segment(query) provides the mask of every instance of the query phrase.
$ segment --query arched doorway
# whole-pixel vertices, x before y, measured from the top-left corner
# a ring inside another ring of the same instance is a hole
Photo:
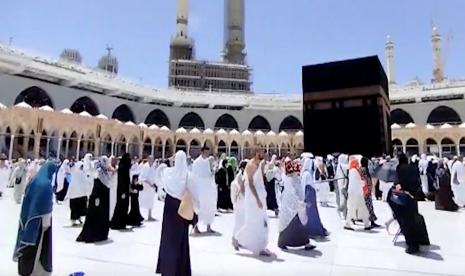
[[[457,153],[456,146],[454,142],[451,139],[447,138],[443,138],[441,142],[441,152],[443,157],[447,157],[450,158],[456,155]]]
[[[143,147],[143,151],[142,158],[144,159],[151,155],[152,155],[152,142],[150,138],[148,137],[147,137],[144,142]]]
[[[134,122],[135,124],[135,118],[133,113],[131,109],[125,104],[123,104],[121,105],[115,109],[112,115],[112,119],[116,119],[122,122]]]
[[[227,153],[227,147],[226,143],[222,140],[220,142],[219,140],[218,147],[218,155],[221,155],[223,153]]]
[[[401,140],[399,139],[394,139],[392,142],[393,150],[395,154],[400,153],[404,152],[403,151],[403,144]]]
[[[170,121],[165,113],[159,109],[156,109],[149,113],[145,120],[145,124],[149,125],[149,126],[154,124],[160,127],[165,126],[171,129]]]
[[[292,132],[296,132],[303,129],[303,125],[302,124],[296,117],[292,116],[288,116],[281,122],[279,130],[281,133],[281,131]]]
[[[408,140],[407,139],[406,146],[406,153],[410,156],[417,154],[418,156],[419,152],[419,144],[417,140],[413,138],[412,138]]]
[[[128,143],[126,139],[122,134],[119,139],[116,141],[115,148],[116,149],[113,153],[114,156],[121,156],[125,153],[127,152],[127,145]]]
[[[161,139],[159,138],[158,137],[155,141],[154,152],[154,158],[161,159],[163,156],[163,143]]]
[[[184,128],[188,130],[193,128],[204,129],[205,127],[204,123],[202,119],[197,113],[191,112],[185,115],[184,115],[179,124],[179,128],[183,127]]]
[[[231,156],[235,156],[233,157],[239,158],[239,149],[240,151],[238,143],[236,141],[232,141],[231,146]]]
[[[223,114],[222,116],[218,118],[215,124],[215,130],[223,129],[228,130],[236,129],[237,130],[239,129],[238,124],[234,117],[228,114]]]
[[[84,111],[85,111],[92,115],[92,116],[96,116],[100,114],[99,109],[97,105],[93,100],[88,97],[81,97],[75,101],[71,107],[71,111],[78,114]]]
[[[259,115],[255,117],[251,120],[251,121],[248,128],[250,130],[261,130],[265,132],[269,132],[271,129],[271,127],[268,121],[263,117]]]
[[[171,157],[172,155],[173,157],[173,147],[174,149],[173,143],[171,139],[167,139],[165,142],[165,159],[167,159]]]
[[[186,143],[183,139],[179,139],[176,144],[176,152],[181,151],[187,152],[185,151],[187,151],[187,147]]]
[[[128,152],[130,155],[131,156],[139,156],[140,153],[139,148],[140,147],[139,138],[135,136],[131,139],[131,140],[128,146]]]
[[[108,133],[101,141],[100,151],[100,155],[110,156],[112,153],[112,139],[110,135]]]
[[[194,159],[197,158],[200,154],[201,146],[200,142],[195,139],[193,139],[190,144],[189,152],[189,156]]]
[[[439,146],[437,142],[433,139],[432,138],[428,138],[425,143],[425,152],[428,153],[432,154],[439,155]]]
[[[24,90],[16,97],[15,101],[15,105],[22,102],[25,102],[31,106],[35,108],[38,108],[44,106],[49,106],[54,109],[54,105],[53,102],[50,97],[46,91],[36,86],[32,86]]]

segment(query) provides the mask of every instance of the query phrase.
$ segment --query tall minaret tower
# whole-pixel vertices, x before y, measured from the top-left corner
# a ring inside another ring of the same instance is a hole
[[[388,35],[385,47],[385,52],[387,60],[387,67],[389,84],[395,84],[396,82],[395,76],[396,72],[395,71],[394,52],[394,44],[391,39],[390,35]]]
[[[245,7],[244,0],[225,0],[225,36],[224,40],[225,45],[224,52],[224,61],[228,63],[239,64],[245,64],[245,37],[244,33],[245,19]]]
[[[176,35],[172,38],[170,46],[170,60],[181,60],[179,59],[187,60],[191,60],[193,57],[193,42],[188,35],[188,17],[189,5],[188,0],[177,0],[177,7],[176,30]]]
[[[440,82],[444,80],[444,76],[443,59],[441,47],[441,35],[440,35],[437,27],[433,27],[432,33],[432,37],[433,59],[433,82]]]

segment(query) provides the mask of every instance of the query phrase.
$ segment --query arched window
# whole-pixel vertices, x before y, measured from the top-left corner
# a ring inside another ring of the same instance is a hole
[[[237,158],[239,157],[239,147],[236,141],[233,141],[231,144],[231,156],[233,156]]]
[[[81,97],[75,101],[71,107],[71,111],[75,113],[80,113],[84,111],[85,111],[92,115],[92,116],[96,116],[100,114],[99,109],[97,105],[93,100],[88,97]]]
[[[182,128],[189,129],[197,128],[200,129],[204,129],[205,127],[204,123],[200,116],[197,114],[193,112],[189,112],[191,113],[186,114],[181,120],[179,124],[179,128],[184,127]]]
[[[248,128],[251,130],[261,130],[267,132],[271,130],[271,127],[268,121],[263,117],[259,115],[255,117],[251,120],[251,121]]]
[[[187,146],[186,147],[186,142],[184,140],[180,139],[179,139],[176,144],[176,152],[181,150],[185,152],[186,152]]]
[[[54,105],[51,99],[47,93],[47,92],[40,88],[36,86],[33,86],[28,88],[24,90],[19,94],[15,100],[15,104],[17,104],[21,102],[25,102],[33,107],[37,108],[39,107],[46,106],[46,105],[51,107],[54,108]]]
[[[419,145],[418,141],[412,138],[406,142],[406,153],[410,156],[414,155],[415,154],[419,154]]]
[[[439,106],[432,111],[428,117],[427,122],[429,124],[437,125],[446,123],[453,124],[460,124],[462,121],[460,117],[457,112],[453,109],[449,107],[445,106]]]
[[[218,118],[218,119],[215,124],[215,129],[228,129],[226,130],[234,129],[238,130],[238,124],[234,117],[228,114],[225,114]]]
[[[442,138],[441,144],[442,156],[448,157],[452,157],[457,154],[456,147],[455,143],[450,139],[448,138],[444,138],[443,140]]]
[[[227,153],[227,147],[225,142],[221,140],[218,144],[218,154]]]
[[[428,153],[434,154],[438,155],[439,153],[439,146],[437,142],[433,139],[432,138],[428,138],[425,143],[425,152]]]
[[[194,159],[198,157],[200,154],[201,145],[200,142],[194,139],[194,140],[191,141],[190,146],[189,152],[189,156]]]
[[[392,144],[394,152],[395,153],[403,152],[403,146],[402,142],[398,139],[394,139],[392,142]]]
[[[159,109],[155,109],[149,113],[145,120],[145,124],[149,125],[153,125],[154,124],[160,127],[165,126],[171,129],[171,127],[170,122],[167,116],[163,111]]]
[[[302,124],[296,117],[292,116],[288,116],[281,122],[279,130],[280,132],[283,131],[298,131],[303,129],[303,125]]]
[[[112,119],[116,119],[122,122],[134,122],[135,124],[135,119],[134,115],[132,111],[126,104],[123,104],[121,105],[115,109],[112,115]]]
[[[414,121],[410,114],[408,113],[402,109],[394,109],[396,110],[391,111],[391,123],[394,124],[405,125],[410,123],[414,123]]]

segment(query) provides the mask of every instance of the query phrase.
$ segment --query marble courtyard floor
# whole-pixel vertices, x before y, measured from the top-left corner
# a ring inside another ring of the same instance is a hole
[[[465,275],[465,211],[455,213],[443,212],[434,210],[434,203],[420,203],[420,211],[425,217],[432,245],[430,251],[416,256],[411,256],[404,253],[404,245],[402,236],[395,246],[392,241],[393,237],[388,235],[384,228],[370,232],[358,231],[354,232],[344,231],[334,208],[320,208],[321,219],[331,234],[330,241],[316,242],[318,249],[308,252],[298,250],[282,251],[277,248],[278,219],[270,218],[270,236],[269,249],[277,255],[271,258],[258,258],[245,251],[235,252],[231,245],[231,235],[234,219],[232,214],[218,216],[213,227],[220,232],[222,236],[190,237],[192,269],[194,275],[305,275],[328,276],[370,275],[383,276],[403,275],[407,276],[422,275]],[[110,230],[110,241],[100,244],[84,244],[74,242],[81,229],[70,227],[68,201],[64,205],[54,205],[53,222],[54,275],[66,276],[73,272],[84,271],[86,276],[103,275],[129,275],[133,276],[154,275],[157,258],[161,226],[161,221],[145,223],[144,227],[124,232]],[[16,264],[12,260],[12,254],[16,237],[20,207],[13,202],[11,188],[0,202],[0,276],[16,275]],[[387,204],[377,201],[375,205],[375,210],[382,225],[391,216]],[[156,217],[161,218],[163,203],[156,202]]]

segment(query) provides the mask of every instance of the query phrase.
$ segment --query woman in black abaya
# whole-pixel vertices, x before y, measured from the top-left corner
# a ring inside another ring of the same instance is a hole
[[[407,247],[405,253],[412,254],[419,252],[420,245],[428,245],[430,244],[425,222],[423,216],[418,213],[418,203],[414,196],[418,193],[421,188],[421,184],[418,173],[418,167],[414,165],[409,165],[407,157],[402,153],[399,157],[399,164],[397,168],[397,179],[396,186],[389,192],[387,201],[394,214],[394,217],[398,222],[406,241]]]
[[[163,216],[162,228],[156,273],[166,276],[191,276],[190,256],[188,231],[189,226],[192,222],[181,216],[180,206],[189,206],[192,207],[187,184],[188,175],[186,154],[182,151],[178,151],[175,156],[175,162],[174,167],[165,169],[161,172],[163,185],[166,190],[166,195]],[[188,207],[190,216],[193,217],[193,210]]]
[[[129,202],[130,174],[131,164],[131,159],[129,154],[125,153],[122,157],[119,163],[118,169],[117,190],[117,200],[113,216],[111,220],[111,229],[118,230],[126,229],[127,222],[128,218]]]
[[[144,219],[140,213],[139,198],[139,192],[143,190],[143,185],[139,184],[138,181],[138,175],[134,175],[132,178],[132,183],[130,189],[130,202],[131,208],[128,217],[127,221],[127,225],[132,226],[139,227],[141,226]]]
[[[110,165],[108,157],[102,156],[96,164],[97,176],[94,180],[94,184],[92,192],[89,199],[88,211],[83,228],[77,239],[78,242],[93,243],[107,240],[110,226],[109,213],[109,189],[112,180],[108,170]]]

